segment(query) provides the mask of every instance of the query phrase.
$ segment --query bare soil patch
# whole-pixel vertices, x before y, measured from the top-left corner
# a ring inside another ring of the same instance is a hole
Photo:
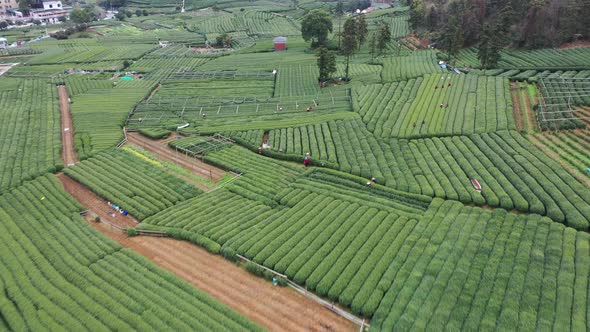
[[[579,41],[577,42],[573,42],[564,44],[560,46],[560,49],[581,48],[579,47],[590,47],[590,41]]]
[[[131,227],[135,227],[139,222],[131,216],[124,216],[116,212],[114,218],[111,214],[115,211],[107,205],[107,201],[98,196],[89,189],[83,185],[64,174],[60,172],[57,177],[63,185],[64,189],[78,201],[87,208],[90,213],[99,217],[108,224],[112,224],[122,228]]]
[[[128,237],[102,223],[90,223],[93,227],[122,245],[135,251],[146,257],[161,267],[173,273],[271,331],[354,331],[358,328],[348,321],[291,289],[279,287],[251,274],[234,264],[217,255],[212,254],[199,247],[187,242],[166,238],[141,236],[137,237]]]
[[[518,131],[522,131],[524,128],[523,114],[522,113],[520,99],[520,95],[519,90],[518,83],[513,82],[512,84],[511,82],[511,93],[513,104],[514,116],[515,120],[516,128]]]
[[[70,110],[69,96],[66,87],[63,85],[59,85],[58,90],[59,98],[60,102],[61,124],[62,150],[62,159],[65,167],[75,164],[78,160],[75,150],[73,123]]]

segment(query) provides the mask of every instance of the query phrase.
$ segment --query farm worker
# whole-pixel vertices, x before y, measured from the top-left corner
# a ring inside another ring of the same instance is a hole
[[[440,107],[440,108],[444,108],[442,107],[444,106],[441,102]]]
[[[313,108],[314,107],[310,106],[307,108],[307,112],[311,112],[313,109]]]
[[[279,107],[279,112],[282,112],[283,111],[283,107]]]
[[[367,182],[366,185],[367,187],[371,187],[372,183],[371,181]]]
[[[118,205],[114,204],[112,205],[113,209],[117,210],[118,209]]]
[[[127,210],[123,210],[122,214],[124,215],[122,216],[127,216],[128,215],[128,211]]]
[[[278,151],[278,153],[283,153],[283,149],[280,148]]]
[[[450,83],[449,82],[448,87],[451,87],[452,84]]]
[[[433,89],[437,90],[438,88],[438,86],[434,86],[436,87]]]
[[[259,147],[258,150],[258,154],[262,154],[262,147]]]
[[[113,205],[112,204],[109,200],[107,203],[109,207]]]
[[[445,108],[448,108],[449,105],[447,104],[445,104]]]
[[[426,123],[424,119],[421,124],[422,126],[425,125],[425,124]]]
[[[205,118],[206,118],[206,113],[203,113],[202,117]]]
[[[371,181],[372,183],[376,183],[376,178],[374,177],[372,177]]]
[[[307,167],[308,167],[310,160],[308,156],[307,155],[304,159],[304,166]]]

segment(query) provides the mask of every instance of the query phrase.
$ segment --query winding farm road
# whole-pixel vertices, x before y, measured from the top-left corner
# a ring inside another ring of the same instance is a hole
[[[78,161],[75,151],[74,132],[73,123],[70,110],[69,96],[66,87],[63,85],[58,86],[58,91],[60,103],[61,123],[62,149],[62,159],[65,167],[73,165]]]

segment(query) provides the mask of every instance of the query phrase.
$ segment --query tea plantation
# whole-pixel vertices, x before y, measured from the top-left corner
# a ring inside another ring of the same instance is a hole
[[[343,15],[339,15],[339,2],[270,0],[242,1],[188,0],[180,4],[166,0],[129,0],[120,9],[119,19],[90,22],[84,30],[65,39],[43,38],[45,27],[21,27],[0,32],[10,41],[33,40],[24,47],[0,50],[0,64],[15,63],[0,79],[0,331],[131,331],[248,331],[266,328],[254,295],[235,309],[219,302],[233,297],[229,286],[224,294],[196,287],[192,276],[171,273],[173,265],[121,246],[128,236],[158,235],[191,243],[246,268],[313,293],[372,331],[458,330],[541,331],[590,331],[590,134],[590,48],[581,33],[577,42],[562,48],[501,48],[494,66],[482,65],[477,42],[448,53],[444,38],[417,30],[413,22],[420,3],[435,6],[433,1],[395,1],[355,10],[359,2],[343,1]],[[115,235],[96,231],[93,206],[87,206],[58,181],[63,178],[79,185],[97,204],[118,203],[138,224]],[[326,38],[326,50],[335,56],[329,79],[319,83],[318,46],[302,36],[305,16],[317,9],[326,10],[333,24]],[[366,36],[348,59],[341,51],[348,19],[367,22]],[[290,321],[284,331],[322,330],[325,325],[309,326]],[[69,21],[47,27],[49,34],[74,24]],[[275,37],[287,37],[286,51],[274,44]],[[378,40],[386,29],[391,37],[378,49]],[[70,149],[77,159],[74,165],[63,160]]]

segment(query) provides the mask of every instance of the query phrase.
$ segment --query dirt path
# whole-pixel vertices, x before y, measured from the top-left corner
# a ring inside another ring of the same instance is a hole
[[[520,105],[524,108],[524,112],[526,115],[526,119],[529,125],[529,128],[534,128],[535,131],[540,131],[540,127],[536,117],[534,113],[536,112],[531,108],[531,104],[530,97],[526,88],[519,93],[523,102],[524,103]]]
[[[73,165],[78,161],[75,151],[73,122],[71,117],[69,97],[66,87],[61,84],[58,88],[60,103],[61,120],[62,140],[62,159],[65,167]]]
[[[161,84],[158,84],[156,87],[151,93],[147,99],[148,104],[149,103],[153,97],[158,91],[161,87]]]
[[[121,227],[135,227],[139,221],[130,216],[123,216],[117,212],[114,217],[111,215],[113,209],[109,207],[106,201],[81,184],[62,173],[61,173],[57,175],[65,190],[84,206],[93,214],[99,216],[103,221]]]
[[[520,90],[518,85],[519,83],[515,82],[511,83],[511,93],[513,105],[514,115],[516,128],[519,132],[524,130],[524,125],[523,116],[521,108],[520,97]]]
[[[162,140],[153,140],[134,132],[130,132],[127,134],[128,140],[128,144],[134,145],[150,152],[163,160],[173,163],[200,177],[217,182],[226,175],[226,172],[203,162],[196,158],[191,157],[179,152],[177,152],[167,145],[168,142],[175,139],[174,137]]]
[[[94,224],[95,228],[117,241],[123,246],[134,250],[146,257],[161,267],[170,271],[229,306],[240,313],[272,331],[351,331],[356,330],[355,325],[288,288],[277,287],[266,281],[251,274],[220,256],[209,253],[203,249],[187,242],[167,238],[145,237],[127,237],[122,234],[114,232],[104,225]]]

